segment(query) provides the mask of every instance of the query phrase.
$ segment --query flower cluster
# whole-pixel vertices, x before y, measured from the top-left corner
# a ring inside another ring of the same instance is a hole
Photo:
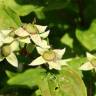
[[[48,36],[50,32],[49,30],[47,31],[46,32],[47,26],[43,26],[34,24],[24,24],[23,26],[18,28],[14,30],[15,29],[1,30],[0,33],[0,60],[1,62],[4,58],[5,59],[11,64],[16,67],[18,67],[18,61],[15,54],[16,51],[20,50],[20,48],[23,48],[19,46],[26,44],[34,44],[36,47],[37,52],[41,55],[38,57],[29,64],[31,66],[35,66],[43,64],[47,64],[49,65],[49,69],[53,69],[60,70],[62,65],[67,65],[66,60],[64,60],[62,59],[63,55],[65,52],[65,48],[63,49],[52,49],[48,42],[47,41]]]
[[[87,55],[87,59],[88,61],[81,66],[80,69],[81,70],[86,70],[84,71],[95,69],[96,71],[96,56],[93,55],[87,52],[86,55]]]
[[[11,35],[10,37],[10,33],[13,31],[9,29],[7,30],[1,30],[0,33],[0,61],[3,61],[5,59],[11,64],[16,67],[18,66],[18,61],[14,53],[18,48],[17,49],[18,45],[17,47],[18,44],[14,39]]]

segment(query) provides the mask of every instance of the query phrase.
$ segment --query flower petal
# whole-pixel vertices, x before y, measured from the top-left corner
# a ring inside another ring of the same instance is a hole
[[[39,34],[33,34],[35,35],[30,35],[30,36],[32,40],[35,44],[40,46],[42,42],[41,38]]]
[[[19,42],[17,41],[15,41],[10,44],[10,45],[12,52],[14,51],[18,51],[20,49],[19,46]]]
[[[28,37],[24,38],[21,38],[17,39],[21,42],[26,43],[28,44],[31,43],[30,38]]]
[[[61,70],[61,65],[57,62],[50,61],[52,62],[48,62],[49,66],[49,69],[52,69]]]
[[[92,65],[90,62],[86,62],[85,64],[81,65],[82,66],[78,69],[82,70],[86,70],[84,71],[91,70],[95,67],[93,66]]]
[[[47,26],[35,25],[37,28],[39,32],[40,33],[45,32],[45,31],[47,27]]]
[[[11,53],[7,58],[6,56],[7,61],[12,65],[15,67],[18,67],[18,62],[17,58],[14,53]]]
[[[1,32],[0,30],[0,41],[4,40],[4,36],[5,37]]]
[[[4,44],[2,43],[4,42],[0,41],[0,47]]]
[[[15,39],[13,37],[9,37],[9,36],[5,38],[4,43],[10,43]]]
[[[5,38],[3,34],[0,32],[0,46],[2,46]]]
[[[7,30],[1,30],[2,34],[5,36],[6,36],[13,30],[9,29]]]
[[[57,57],[61,59],[63,56],[65,52],[65,48],[63,49],[57,49],[53,50],[57,55]]]
[[[66,65],[67,67],[68,63],[67,65],[67,60],[61,60],[63,59],[59,60],[58,61],[60,65]]]
[[[40,57],[39,57],[32,61],[29,65],[32,66],[40,65],[46,63],[46,62],[42,57],[41,55]]]
[[[40,34],[40,37],[45,38],[47,38],[49,34],[50,31],[49,30]]]
[[[41,55],[44,53],[45,49],[40,47],[36,47],[38,53]],[[46,48],[46,50],[47,50],[47,49]]]
[[[30,36],[29,35],[29,33],[27,31],[20,27],[21,28],[18,28],[15,32],[16,35],[22,37]]]
[[[51,48],[50,47],[50,44],[49,46],[46,40],[42,40],[41,46],[40,47],[47,49]]]
[[[3,61],[4,57],[0,54],[0,62]]]
[[[94,59],[96,59],[96,57],[93,55],[87,52],[86,55],[87,55],[87,59],[90,61]]]

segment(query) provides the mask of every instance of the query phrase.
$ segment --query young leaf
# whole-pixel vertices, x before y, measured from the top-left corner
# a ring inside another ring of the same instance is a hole
[[[0,5],[0,29],[2,29],[12,27],[16,28],[21,25],[21,22],[19,16],[12,10],[10,8],[3,5]]]
[[[76,34],[77,38],[81,43],[84,47],[86,47],[89,51],[96,50],[96,20],[94,20],[91,25],[89,29],[87,30],[76,30]]]

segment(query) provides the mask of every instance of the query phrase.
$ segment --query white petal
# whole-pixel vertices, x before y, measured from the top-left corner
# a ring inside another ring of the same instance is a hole
[[[18,28],[15,32],[16,35],[22,37],[30,36],[29,35],[29,33],[27,31],[20,27],[21,28]]]
[[[11,53],[7,58],[6,56],[7,61],[12,65],[15,67],[18,67],[18,62],[17,58],[14,53]]]
[[[9,36],[5,38],[4,43],[10,43],[15,39],[13,37],[9,37]]]
[[[35,35],[30,35],[32,40],[35,44],[40,46],[41,42],[42,42],[41,38],[39,34],[33,34]]]
[[[1,30],[0,32],[0,41],[4,39],[5,36],[1,33]]]
[[[51,48],[50,47],[50,45],[48,45],[46,40],[42,40],[41,46],[40,47],[47,49]]]
[[[56,53],[58,58],[62,58],[62,56],[63,56],[65,52],[65,48],[63,49],[56,49],[52,50],[56,52],[54,53]]]
[[[0,47],[4,44],[2,43],[4,42],[0,41]]]
[[[39,57],[32,61],[29,65],[33,66],[40,65],[46,63],[46,62],[42,57],[41,55],[40,57]]]
[[[78,69],[82,70],[86,70],[84,71],[91,70],[94,68],[90,62],[86,62],[85,64],[81,65],[82,66]]]
[[[1,30],[1,32],[2,32],[4,36],[6,36],[13,30],[9,29],[7,30]]]
[[[67,62],[67,60],[58,60],[59,64],[64,65],[68,65]]]
[[[3,56],[2,57],[0,53],[0,62],[3,61],[4,57]]]
[[[49,66],[49,69],[52,69],[61,70],[61,65],[57,62],[55,62],[51,61],[53,62],[48,62]]]
[[[87,59],[90,61],[94,59],[96,59],[96,57],[93,55],[87,52],[86,55],[87,55]]]
[[[12,51],[18,51],[20,49],[19,46],[19,42],[17,41],[15,41],[11,43],[10,46]]]
[[[39,31],[39,33],[41,33],[45,31],[47,27],[47,26],[35,25]]]
[[[30,38],[28,37],[24,38],[19,38],[19,41],[25,43],[31,43]]]
[[[1,47],[4,41],[5,37],[0,31],[0,45]]]
[[[38,53],[41,55],[45,52],[44,51],[48,50],[40,47],[36,47]]]
[[[42,40],[39,34],[34,34],[36,35],[31,35],[31,39],[32,39],[34,43],[40,47],[45,48],[50,48],[50,47],[45,40]]]
[[[40,37],[45,38],[47,38],[49,34],[50,31],[47,31],[42,33],[41,32]]]

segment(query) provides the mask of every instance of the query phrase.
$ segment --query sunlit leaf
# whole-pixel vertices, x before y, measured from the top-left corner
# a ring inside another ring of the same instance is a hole
[[[81,44],[89,50],[92,51],[92,50],[96,50],[96,20],[94,20],[91,25],[89,29],[85,30],[81,30],[77,29],[76,32],[77,39],[81,42]]]
[[[67,34],[66,34],[61,38],[61,42],[67,45],[71,48],[73,48],[73,39]],[[67,42],[66,43],[66,41],[67,41]]]
[[[21,25],[21,22],[19,16],[12,10],[8,7],[1,5],[0,6],[0,29],[12,27],[16,27],[15,28]]]
[[[38,1],[30,0],[25,0],[27,1],[23,0],[19,1],[21,0],[8,0],[4,2],[6,3],[5,4],[15,11],[15,12],[21,16],[27,15],[28,14],[32,12],[35,12],[37,16],[38,17],[40,17],[38,18],[44,17],[43,11],[48,10],[46,11],[51,10],[58,9],[62,9],[67,6],[70,0],[53,0],[55,1],[47,0],[48,1],[44,0],[39,1],[37,0]]]

